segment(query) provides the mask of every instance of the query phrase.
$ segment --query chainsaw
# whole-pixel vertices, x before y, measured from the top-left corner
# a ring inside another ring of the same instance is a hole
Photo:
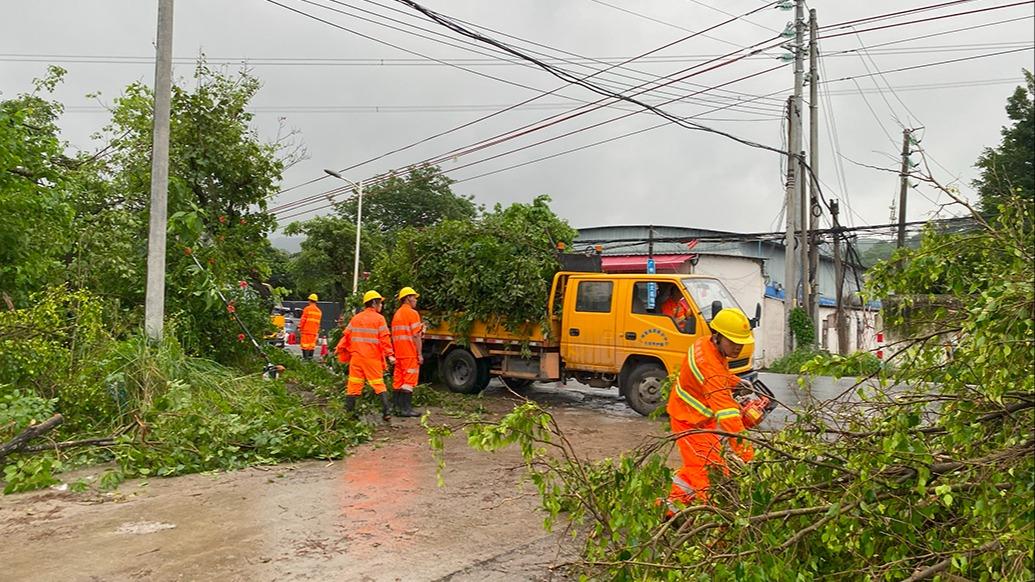
[[[738,399],[741,406],[741,414],[745,428],[752,428],[759,425],[766,416],[775,409],[777,405],[774,394],[771,389],[760,380],[756,378],[752,383],[752,392],[745,394]]]

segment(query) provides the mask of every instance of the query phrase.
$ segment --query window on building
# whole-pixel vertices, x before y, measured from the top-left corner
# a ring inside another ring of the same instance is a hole
[[[576,305],[575,310],[578,312],[588,312],[607,313],[611,311],[613,291],[613,281],[579,281],[577,288]]]

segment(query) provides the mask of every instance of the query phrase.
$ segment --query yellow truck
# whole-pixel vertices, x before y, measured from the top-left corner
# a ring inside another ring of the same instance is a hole
[[[615,274],[563,271],[554,276],[547,309],[551,316],[546,330],[537,324],[525,325],[517,334],[499,326],[477,321],[463,339],[444,323],[427,329],[423,345],[425,361],[438,363],[439,378],[452,392],[475,393],[484,389],[494,375],[512,389],[521,389],[536,381],[543,382],[574,380],[598,388],[618,387],[632,409],[646,415],[663,404],[661,388],[666,376],[678,371],[686,352],[698,337],[711,334],[707,324],[721,307],[740,307],[720,280],[709,276],[671,274]],[[750,348],[729,363],[732,371],[750,380],[755,379]],[[757,326],[761,309],[757,305],[752,325]]]

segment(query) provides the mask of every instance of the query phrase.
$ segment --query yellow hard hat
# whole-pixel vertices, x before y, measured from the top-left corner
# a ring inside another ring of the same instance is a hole
[[[410,295],[414,295],[419,297],[419,295],[414,288],[408,286],[401,289],[398,294],[397,297],[398,300],[401,300]]]
[[[710,323],[712,330],[722,335],[735,343],[743,345],[750,345],[754,343],[754,339],[751,330],[751,325],[746,315],[740,309],[734,308],[723,308],[714,317]]]
[[[365,304],[373,300],[383,300],[383,298],[377,291],[371,290],[366,292],[363,296],[363,303]]]
[[[318,298],[317,294],[313,293],[308,296],[308,300],[311,301],[318,301]]]

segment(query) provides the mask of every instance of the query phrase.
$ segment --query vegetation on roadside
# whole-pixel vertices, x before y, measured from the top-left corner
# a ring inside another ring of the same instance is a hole
[[[789,354],[773,361],[766,369],[770,372],[784,374],[802,374],[808,365],[814,361],[839,361],[839,370],[846,377],[862,377],[869,376],[878,372],[881,366],[880,360],[871,352],[857,352],[844,356],[833,355],[829,352],[808,346],[797,348]]]
[[[96,152],[77,152],[59,138],[62,105],[50,98],[65,72],[52,66],[31,92],[0,101],[0,444],[60,412],[64,424],[32,442],[31,448],[0,456],[5,493],[52,485],[61,471],[86,463],[113,462],[103,484],[111,487],[124,477],[177,474],[298,459],[336,457],[371,433],[368,426],[346,420],[336,397],[313,401],[306,393],[336,381],[313,365],[288,363],[287,377],[273,382],[261,378],[262,363],[234,316],[259,337],[268,327],[272,295],[266,282],[278,257],[266,240],[275,222],[265,203],[278,189],[282,170],[299,157],[290,136],[265,143],[252,128],[247,106],[261,86],[258,80],[246,73],[231,76],[211,69],[201,60],[189,87],[179,84],[173,88],[170,152],[169,231],[166,283],[166,340],[154,346],[141,338],[149,202],[152,96],[148,86],[135,82],[113,101],[110,122],[95,135],[101,146]]]

